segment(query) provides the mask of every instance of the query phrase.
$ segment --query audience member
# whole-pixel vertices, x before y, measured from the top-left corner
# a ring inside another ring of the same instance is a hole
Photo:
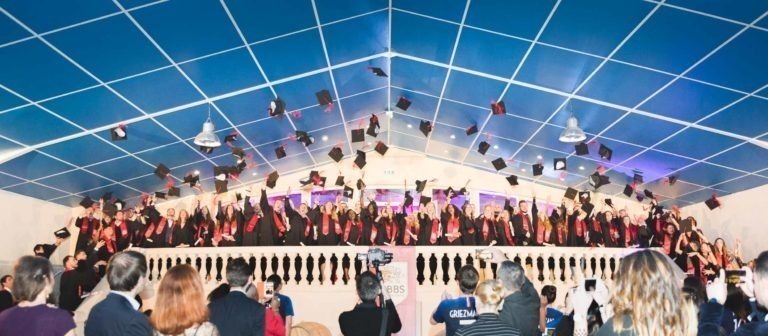
[[[501,310],[499,316],[502,321],[519,330],[524,335],[534,335],[540,333],[539,328],[539,313],[541,302],[538,294],[532,283],[525,277],[524,270],[521,265],[512,261],[507,260],[500,263],[497,272],[497,279],[500,280],[506,291],[506,296]]]
[[[209,313],[204,294],[200,277],[195,269],[186,264],[181,264],[171,268],[166,272],[159,285],[154,308],[150,321],[156,331],[155,335],[215,336],[219,335],[217,328],[208,321]]]
[[[14,279],[12,287],[13,296],[18,300],[17,306],[4,310],[0,315],[0,335],[24,336],[51,335],[74,335],[75,324],[71,315],[67,311],[47,306],[46,301],[54,286],[53,271],[51,263],[45,258],[33,256],[24,256],[19,259],[14,267]]]
[[[48,259],[62,243],[65,239],[57,237],[54,244],[38,244],[34,246],[33,251],[35,256],[39,256]]]
[[[212,301],[209,305],[210,313],[210,320],[217,328],[221,335],[231,336],[259,335],[260,336],[265,334],[265,307],[249,297],[245,291],[247,286],[250,285],[252,272],[250,265],[246,262],[244,258],[240,257],[229,261],[226,268],[226,279],[230,287],[229,293],[223,297]]]
[[[13,276],[9,275],[4,275],[0,280],[0,312],[12,307],[14,304],[14,299],[11,290],[13,282]]]
[[[401,330],[402,325],[395,306],[390,298],[386,288],[373,272],[367,271],[359,275],[356,281],[356,288],[360,303],[355,306],[353,310],[342,313],[339,317],[339,323],[342,334],[348,336],[388,336]],[[384,303],[376,302],[380,294],[383,298]],[[382,322],[386,320],[386,324]]]
[[[152,335],[152,328],[146,316],[138,311],[140,304],[135,298],[143,289],[147,283],[147,261],[144,255],[135,251],[124,251],[116,254],[111,258],[106,271],[106,276],[111,292],[100,302],[92,308],[85,325],[85,336],[144,335]]]
[[[69,268],[62,274],[59,298],[59,304],[60,308],[74,312],[84,299],[93,289],[97,285],[99,278],[93,266],[83,250],[78,250],[75,254],[74,259],[76,263],[74,268]]]
[[[500,282],[496,280],[485,280],[477,286],[475,292],[477,317],[477,321],[470,325],[462,327],[454,334],[457,336],[507,336],[530,335],[537,335],[535,334],[524,334],[518,329],[500,320],[499,309],[502,303],[505,299],[503,295],[504,288]]]
[[[277,275],[273,274],[266,279],[267,283],[272,283],[274,290],[274,297],[278,297],[276,301],[279,303],[279,314],[284,322],[285,324],[285,334],[290,335],[292,325],[293,317],[295,316],[292,301],[289,297],[281,293],[282,287],[282,279]]]
[[[754,272],[748,267],[743,268],[745,275],[740,278],[739,287],[748,298],[752,313],[748,318],[749,322],[743,323],[731,334],[741,336],[768,335],[768,317],[764,309],[768,308],[768,251],[763,251],[754,262]],[[707,294],[709,298],[709,302],[701,306],[698,335],[712,335],[725,334],[720,325],[724,310],[723,304],[727,301],[728,293],[724,270],[720,270],[720,276],[707,286]]]
[[[471,265],[465,265],[459,269],[457,277],[457,282],[462,295],[456,298],[450,298],[442,300],[432,315],[430,322],[432,324],[445,323],[446,331],[445,336],[453,336],[460,327],[474,323],[476,319],[475,298],[473,295],[478,283],[479,275],[476,269]]]
[[[553,305],[557,295],[557,288],[551,285],[547,285],[542,288],[540,299],[541,299],[540,316],[539,328],[542,332],[548,329],[555,329],[560,322],[564,314],[559,310],[553,307]]]

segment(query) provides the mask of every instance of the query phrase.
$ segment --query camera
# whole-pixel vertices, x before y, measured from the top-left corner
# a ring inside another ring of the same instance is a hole
[[[378,267],[387,264],[391,262],[393,258],[393,254],[385,251],[379,248],[372,248],[366,253],[357,253],[357,259],[361,261],[367,260],[369,266]]]

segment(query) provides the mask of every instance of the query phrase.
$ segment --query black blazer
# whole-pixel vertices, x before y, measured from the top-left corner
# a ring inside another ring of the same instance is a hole
[[[375,336],[379,335],[382,321],[382,310],[371,303],[360,303],[353,310],[344,312],[339,317],[339,323],[342,334],[346,336]],[[399,332],[402,327],[401,321],[395,306],[391,300],[386,300],[386,307],[388,314],[388,320],[385,335],[389,335]]]
[[[262,336],[265,332],[265,308],[255,300],[249,298],[243,293],[239,291],[233,291],[222,298],[214,301],[209,304],[210,316],[210,322],[216,326],[220,335],[233,336]]]
[[[153,330],[146,316],[133,308],[129,301],[125,298],[117,294],[109,293],[106,298],[94,306],[91,310],[85,325],[85,336],[111,336],[115,335],[122,336],[148,336],[153,334]]]

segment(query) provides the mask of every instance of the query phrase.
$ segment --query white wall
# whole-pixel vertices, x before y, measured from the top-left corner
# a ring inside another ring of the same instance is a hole
[[[742,251],[745,261],[755,258],[762,251],[768,250],[768,245],[765,241],[765,226],[768,222],[765,217],[764,210],[766,198],[768,197],[768,185],[766,185],[718,198],[722,206],[711,211],[703,202],[682,208],[681,211],[684,216],[692,216],[696,218],[706,237],[712,242],[719,237],[723,238],[730,250],[734,247],[737,238],[742,241]]]
[[[0,274],[8,274],[12,271],[12,267],[15,260],[24,255],[32,254],[32,249],[36,243],[53,243],[55,239],[53,232],[69,223],[72,208],[0,190],[0,224],[2,228],[2,234],[0,234]],[[51,257],[53,264],[61,264],[61,260],[67,253],[71,239],[67,239]]]

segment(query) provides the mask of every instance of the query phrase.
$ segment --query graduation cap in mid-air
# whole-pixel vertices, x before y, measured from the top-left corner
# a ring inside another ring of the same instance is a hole
[[[400,97],[397,102],[396,107],[404,111],[407,111],[411,104],[411,101],[404,97]]]
[[[491,104],[491,109],[493,114],[496,115],[502,115],[506,114],[506,109],[505,105],[503,101],[499,101]]]
[[[337,146],[335,146],[329,151],[328,155],[336,162],[340,162],[344,155],[343,156],[342,148]]]
[[[281,115],[285,113],[286,106],[284,101],[278,97],[270,102],[270,104],[268,108],[269,115],[272,116],[277,116]]]
[[[158,165],[154,171],[154,174],[159,177],[159,178],[164,179],[170,174],[170,169],[162,163]]]
[[[369,70],[374,74],[379,77],[388,77],[386,73],[384,72],[382,68],[376,67],[369,67]]]
[[[113,141],[120,141],[127,140],[127,128],[126,126],[122,124],[114,128],[110,129],[110,134],[112,142]]]

